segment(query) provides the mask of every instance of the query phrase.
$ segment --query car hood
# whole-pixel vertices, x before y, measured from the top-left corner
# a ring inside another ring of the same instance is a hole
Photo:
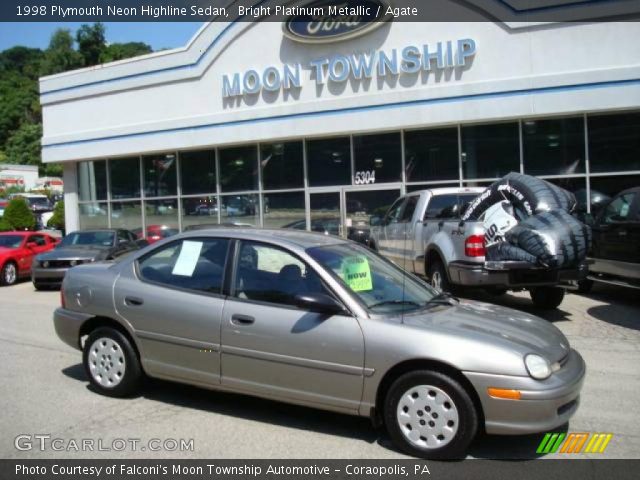
[[[91,246],[93,247],[58,247],[51,251],[39,255],[38,260],[52,260],[75,259],[94,259],[104,257],[111,247]]]
[[[533,353],[540,354],[552,363],[562,360],[569,352],[569,342],[559,329],[547,321],[533,315],[512,309],[479,302],[463,301],[454,306],[436,311],[427,311],[422,314],[408,315],[404,316],[404,323],[416,327],[423,327],[449,334],[463,337],[512,349],[517,348],[522,354]]]

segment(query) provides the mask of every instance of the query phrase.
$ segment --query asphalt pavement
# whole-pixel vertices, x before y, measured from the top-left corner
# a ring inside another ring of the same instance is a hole
[[[11,287],[0,288],[0,409],[0,458],[300,458],[404,458],[392,446],[387,434],[373,428],[368,420],[243,396],[200,389],[162,381],[147,380],[139,396],[128,399],[113,399],[93,393],[81,365],[81,354],[62,343],[55,334],[51,314],[59,302],[59,292],[35,292],[28,281]],[[594,456],[605,458],[640,458],[640,422],[638,404],[640,393],[640,303],[638,291],[597,286],[589,296],[569,294],[559,309],[542,315],[561,329],[587,362],[588,372],[579,409],[567,428],[569,432],[605,432],[614,434],[604,454]],[[472,447],[470,457],[496,459],[537,458],[535,451],[542,435],[517,437],[481,436]],[[497,303],[535,313],[526,294],[511,294],[500,297],[476,294],[472,298]],[[573,457],[589,458],[588,453]]]

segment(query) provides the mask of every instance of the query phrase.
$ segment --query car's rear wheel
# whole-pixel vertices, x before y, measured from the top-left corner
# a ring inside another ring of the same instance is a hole
[[[582,280],[578,281],[578,287],[577,292],[583,294],[589,293],[592,289],[594,284],[593,280],[587,279]]]
[[[92,331],[85,342],[83,354],[83,364],[91,384],[101,393],[109,396],[120,397],[131,395],[138,387],[142,376],[142,372],[137,354],[126,336],[117,330],[109,327],[102,327]]]
[[[535,307],[549,310],[557,308],[563,301],[565,294],[565,290],[560,287],[535,287],[530,290],[530,295]]]
[[[33,284],[35,290],[40,291],[45,290],[46,288],[46,286],[40,283],[38,283],[34,281]]]
[[[428,265],[428,269],[427,274],[429,282],[431,286],[440,291],[447,292],[451,292],[452,288],[447,276],[446,270],[443,263],[440,259],[435,259],[432,263]]]
[[[471,397],[462,385],[452,377],[436,371],[423,370],[406,373],[395,380],[387,393],[384,408],[385,425],[395,445],[404,452],[414,456],[429,459],[447,459],[464,458],[469,445],[478,432],[479,418]]]
[[[18,278],[17,268],[16,264],[12,261],[8,261],[3,267],[0,273],[0,285],[12,285],[16,283]]]

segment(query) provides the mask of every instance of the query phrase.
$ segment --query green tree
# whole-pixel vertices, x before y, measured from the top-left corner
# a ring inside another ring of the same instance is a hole
[[[8,202],[4,212],[3,219],[13,230],[30,230],[34,228],[36,224],[36,221],[33,213],[26,202],[23,198],[16,198]]]
[[[74,49],[74,40],[69,29],[58,29],[52,35],[49,46],[45,52],[42,61],[40,74],[45,75],[51,75],[75,69],[82,67],[84,62],[83,57],[79,52]]]
[[[96,65],[100,62],[101,54],[106,47],[105,28],[103,24],[98,22],[92,25],[84,24],[76,31],[76,41],[78,45],[78,50],[84,60],[84,66],[90,66]]]
[[[27,165],[41,165],[41,150],[40,141],[42,134],[42,128],[40,124],[33,124],[23,123],[19,129],[13,133],[6,143],[5,150],[8,163]]]
[[[126,43],[116,43],[106,46],[102,52],[100,58],[100,63],[106,63],[143,55],[150,53],[153,51],[150,46],[142,42],[130,42]]]
[[[65,202],[61,201],[56,203],[53,213],[52,217],[48,220],[47,225],[49,227],[64,231],[65,227],[65,222],[64,203]]]
[[[30,48],[22,46],[16,46],[0,52],[0,73],[4,74],[10,72],[16,72],[33,80],[38,80],[40,64],[43,54],[42,50],[35,48]]]
[[[40,107],[39,103],[37,82],[26,77],[16,71],[0,72],[0,150],[4,150],[5,143],[13,131],[17,130],[23,122],[40,123]]]
[[[0,217],[0,232],[2,232],[11,231],[12,229],[11,225],[8,224],[4,218],[5,217]]]

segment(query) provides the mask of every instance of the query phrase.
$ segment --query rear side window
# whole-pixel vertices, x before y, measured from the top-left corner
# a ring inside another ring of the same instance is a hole
[[[435,196],[430,199],[427,209],[425,213],[424,220],[431,219],[455,219],[460,218],[462,212],[468,204],[476,195],[447,194]]]
[[[45,237],[42,235],[31,235],[28,240],[28,242],[32,242],[37,244],[39,246],[46,246],[47,243]]]
[[[142,279],[158,284],[209,293],[220,294],[222,289],[225,265],[229,243],[227,239],[207,238],[197,238],[193,239],[186,239],[166,245],[149,254],[139,261],[138,266],[139,272]]]

